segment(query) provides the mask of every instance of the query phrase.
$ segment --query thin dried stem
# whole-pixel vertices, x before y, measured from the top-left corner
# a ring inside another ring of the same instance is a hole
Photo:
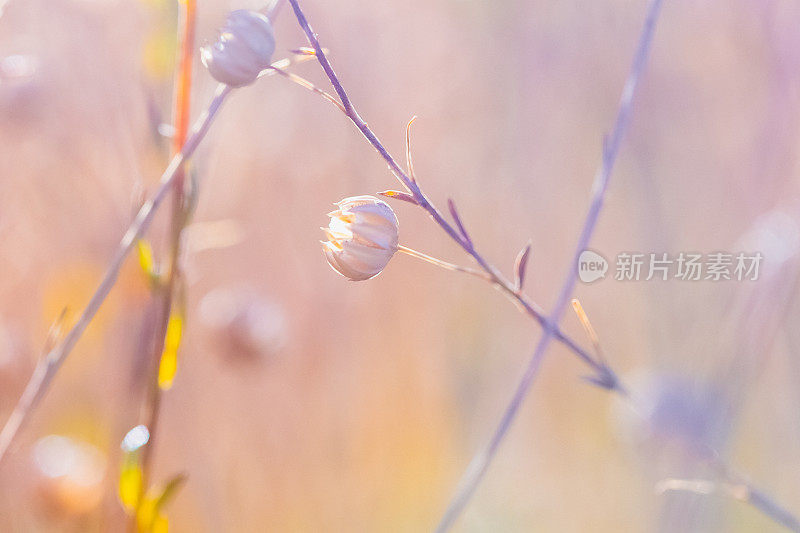
[[[707,444],[700,441],[693,443],[692,451],[715,471],[720,480],[716,481],[706,480],[667,479],[658,483],[655,488],[657,493],[663,493],[667,491],[686,491],[698,494],[711,494],[715,492],[723,492],[734,498],[749,504],[774,521],[795,532],[800,533],[800,523],[794,515],[767,494],[754,486],[726,463],[717,451]],[[597,334],[580,302],[576,299],[572,299],[572,306],[581,323],[599,355],[602,359],[602,348]],[[634,415],[655,433],[658,431],[652,418],[645,415],[629,394],[621,398]]]
[[[528,297],[517,290],[514,284],[509,281],[475,249],[471,241],[465,239],[457,229],[446,220],[442,214],[423,192],[418,183],[404,171],[357,112],[328,59],[325,51],[311,27],[297,0],[289,0],[298,21],[314,51],[314,57],[318,60],[340,99],[341,107],[337,106],[353,123],[388,165],[391,172],[410,193],[415,203],[425,210],[434,221],[438,225],[475,260],[488,276],[491,282],[497,286],[541,325],[552,328],[554,337],[565,345],[597,373],[605,378],[612,388],[619,386],[611,370],[596,360],[554,324],[549,324],[544,311]],[[410,147],[410,134],[407,126],[407,142]]]
[[[178,171],[173,186],[173,200],[170,230],[170,248],[169,267],[165,283],[159,285],[157,293],[161,298],[160,318],[150,363],[150,375],[143,422],[150,434],[149,444],[142,449],[141,461],[142,479],[137,509],[130,517],[129,528],[132,532],[136,528],[138,512],[150,483],[151,469],[159,426],[162,392],[159,382],[159,373],[160,361],[164,348],[168,325],[172,313],[175,290],[181,276],[181,268],[179,263],[181,251],[181,235],[188,221],[187,208],[185,201],[185,166]],[[184,0],[180,3],[181,9],[178,37],[180,51],[175,83],[174,109],[173,113],[175,133],[172,146],[173,154],[178,153],[182,150],[187,138],[190,115],[191,89],[191,76],[193,59],[196,22],[196,0]]]
[[[406,158],[407,168],[409,176],[412,181],[416,182],[416,178],[414,169],[412,153],[411,130],[413,124],[417,118],[416,115],[411,118],[407,124],[406,129],[405,148],[406,146]]]
[[[515,259],[514,268],[514,290],[519,293],[523,290],[527,269],[527,264],[529,259],[532,246],[532,242],[530,240],[523,249],[522,248]]]
[[[545,354],[555,334],[555,329],[552,325],[559,322],[568,304],[577,280],[577,267],[580,254],[586,249],[596,226],[622,139],[628,124],[635,92],[646,62],[662,0],[650,0],[634,59],[624,87],[610,141],[603,152],[602,163],[594,179],[591,203],[565,280],[541,338],[493,435],[487,446],[474,457],[461,481],[436,530],[441,533],[450,530],[480,483],[512,424],[538,372]]]
[[[75,324],[65,336],[61,344],[51,350],[41,359],[27,385],[12,414],[0,433],[0,462],[4,459],[8,449],[23,423],[41,399],[58,370],[84,332],[115,284],[124,260],[135,246],[137,240],[151,224],[156,210],[168,194],[180,169],[184,163],[194,152],[205,135],[224,101],[231,92],[231,87],[221,85],[208,108],[197,121],[192,133],[181,151],[172,160],[162,175],[158,188],[151,199],[145,202],[123,237],[106,273],[97,289]]]
[[[106,272],[94,294],[74,325],[65,336],[61,344],[50,350],[40,359],[12,413],[0,433],[0,464],[4,460],[10,446],[21,428],[48,389],[51,382],[66,358],[74,347],[95,315],[115,284],[122,266],[129,253],[136,247],[136,242],[150,225],[156,211],[174,185],[175,180],[184,163],[195,151],[208,132],[222,105],[233,89],[226,85],[220,83],[212,100],[207,108],[196,121],[191,133],[181,151],[171,161],[161,176],[158,188],[150,199],[144,203],[124,235]],[[313,56],[278,60],[271,67],[285,68],[293,63],[308,60],[314,57]],[[259,77],[271,76],[276,72],[268,68],[263,71]]]
[[[464,267],[441,260],[423,253],[401,245],[398,245],[398,251],[427,262],[441,267],[448,270],[461,272],[469,274],[488,281],[492,280],[485,272]]]
[[[460,234],[469,248],[474,248],[474,246],[470,236],[465,227],[458,212],[453,199],[448,197],[448,208],[453,219]]]
[[[181,9],[179,35],[179,56],[178,60],[179,66],[175,78],[174,113],[174,135],[172,139],[172,149],[173,155],[181,150],[186,141],[189,129],[190,113],[192,69],[194,48],[196,21],[196,0],[183,0],[179,2]]]
[[[289,72],[277,67],[269,67],[278,74],[285,78],[302,87],[320,95],[334,105],[341,111],[346,114],[346,111],[344,107],[334,96],[319,88],[311,82],[300,76]]]
[[[687,492],[698,495],[707,496],[717,494],[729,497],[753,506],[763,514],[772,518],[775,522],[796,533],[800,532],[800,523],[794,515],[768,497],[761,491],[748,483],[740,481],[728,480],[719,482],[705,479],[689,479],[671,478],[662,480],[656,485],[655,489],[658,494],[663,494],[667,492]]]
[[[574,311],[591,342],[595,350],[595,352],[602,361],[604,358],[603,351],[598,336],[581,303],[577,298],[573,298],[571,302]]]

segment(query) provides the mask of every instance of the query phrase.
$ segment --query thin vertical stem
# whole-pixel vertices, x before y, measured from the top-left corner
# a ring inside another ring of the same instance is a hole
[[[179,35],[179,65],[175,76],[173,112],[174,116],[174,135],[172,141],[172,150],[173,154],[181,150],[187,139],[190,115],[192,68],[194,53],[195,32],[196,24],[196,0],[178,0],[181,7]]]
[[[77,320],[58,345],[46,351],[45,355],[40,359],[14,409],[0,432],[0,464],[4,460],[11,445],[19,432],[45,394],[64,361],[68,357],[116,283],[120,271],[125,260],[135,246],[137,241],[149,227],[157,210],[170,191],[185,161],[189,159],[206,135],[224,102],[234,88],[220,83],[211,102],[195,122],[193,128],[180,153],[173,157],[161,176],[158,188],[150,199],[144,203],[123,236],[98,287]],[[293,59],[283,59],[273,63],[272,67],[283,69],[292,64]],[[258,77],[267,77],[275,74],[275,70],[267,68]],[[311,59],[311,57],[300,57],[293,62],[301,62]]]
[[[224,85],[220,85],[212,101],[206,111],[198,118],[192,133],[181,152],[175,156],[162,174],[158,188],[152,197],[142,206],[121,240],[106,272],[98,287],[76,322],[57,346],[47,352],[38,363],[12,413],[0,433],[0,463],[6,456],[9,448],[20,429],[43,397],[57,372],[80,338],[96,314],[115,284],[124,261],[134,247],[138,238],[149,228],[157,209],[171,190],[178,171],[186,160],[194,153],[232,89]]]
[[[164,348],[168,325],[173,309],[175,291],[181,275],[180,259],[181,249],[181,236],[187,222],[187,208],[185,204],[185,174],[186,170],[185,166],[179,170],[173,185],[173,201],[171,226],[169,267],[167,273],[166,283],[159,287],[158,293],[162,299],[160,319],[151,360],[151,374],[148,385],[148,393],[144,423],[150,434],[149,444],[142,450],[141,466],[142,472],[141,494],[139,500],[140,506],[149,483],[159,421],[162,392],[159,380],[160,361]],[[175,90],[173,106],[174,134],[171,152],[177,153],[182,150],[187,139],[190,116],[192,63],[193,59],[196,19],[196,0],[180,0],[181,11],[178,37],[179,43],[178,67],[175,78]],[[131,518],[135,525],[136,514]]]
[[[577,278],[577,265],[580,254],[587,247],[596,226],[622,139],[629,122],[633,99],[640,78],[645,66],[662,0],[650,0],[634,59],[623,90],[610,141],[603,149],[602,163],[595,176],[592,191],[592,198],[571,264],[555,305],[545,326],[542,336],[488,445],[473,458],[441,520],[436,529],[438,533],[446,532],[453,526],[483,478],[513,422],[538,373],[544,356],[554,336],[556,327],[570,300]]]

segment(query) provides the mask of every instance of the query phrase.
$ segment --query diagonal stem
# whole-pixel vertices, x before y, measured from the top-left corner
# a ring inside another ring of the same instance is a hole
[[[587,245],[598,219],[614,162],[628,121],[632,102],[639,76],[644,68],[661,1],[651,0],[633,64],[624,89],[610,142],[604,145],[602,165],[595,177],[592,201],[579,240],[575,257],[553,313],[549,317],[534,303],[502,277],[497,270],[480,255],[471,244],[453,229],[424,195],[414,180],[407,176],[357,113],[338,79],[299,5],[297,0],[289,0],[301,27],[314,48],[317,57],[345,107],[345,113],[388,164],[391,171],[412,194],[415,201],[491,276],[492,282],[518,303],[545,328],[545,332],[522,378],[512,401],[505,413],[490,445],[474,458],[457,494],[439,526],[439,531],[446,531],[458,517],[483,476],[512,422],[537,372],[545,350],[553,338],[565,344],[577,355],[598,372],[598,384],[621,395],[630,403],[631,399],[626,389],[607,366],[591,357],[558,329],[557,323],[563,313],[576,282],[577,256]],[[751,503],[766,516],[794,531],[798,531],[798,519],[763,492],[751,486],[738,474],[727,466],[714,450],[708,449],[705,454],[724,478],[745,486],[752,494]]]
[[[436,529],[440,533],[447,531],[452,527],[480,483],[512,424],[540,368],[547,349],[554,336],[553,324],[557,324],[565,311],[577,280],[577,268],[579,255],[587,247],[595,228],[601,211],[616,157],[625,131],[629,122],[633,99],[641,75],[645,66],[662,0],[650,0],[643,28],[639,40],[634,60],[623,90],[610,141],[604,148],[601,166],[594,178],[592,199],[569,270],[542,336],[520,380],[513,396],[501,419],[487,447],[473,458],[455,494]]]
[[[59,345],[51,349],[40,359],[12,413],[0,432],[0,464],[4,460],[9,448],[20,429],[44,395],[63,362],[77,343],[115,284],[125,259],[135,246],[137,241],[150,225],[157,209],[166,197],[172,187],[185,161],[192,155],[206,135],[222,105],[233,89],[220,83],[210,104],[196,121],[191,134],[184,144],[182,150],[175,156],[162,174],[158,188],[151,199],[144,203],[124,235],[110,264],[96,291],[76,322],[67,333]],[[311,56],[302,56],[294,59],[283,59],[275,62],[270,66],[280,69],[286,68],[292,64],[310,60]],[[275,71],[267,67],[258,78],[274,75]]]
[[[84,332],[115,284],[125,259],[134,247],[137,240],[148,228],[158,207],[166,197],[184,163],[194,152],[205,135],[223,103],[231,91],[230,87],[221,84],[207,110],[198,119],[191,135],[181,151],[171,161],[163,173],[158,188],[151,199],[142,206],[123,237],[106,273],[96,291],[76,322],[66,335],[61,343],[50,351],[40,360],[14,410],[0,433],[0,463],[3,460],[14,438],[25,421],[46,392],[54,376]]]
[[[462,236],[445,218],[442,214],[423,192],[416,181],[410,178],[388,151],[356,110],[334,70],[316,35],[310,25],[297,0],[289,0],[298,21],[314,50],[316,57],[330,81],[341,101],[341,105],[336,104],[353,123],[389,166],[390,171],[412,195],[417,204],[426,211],[429,215],[448,235],[452,239],[468,253],[489,276],[491,282],[500,288],[507,296],[521,305],[523,309],[541,325],[552,329],[554,338],[565,345],[597,373],[601,382],[608,388],[622,391],[621,386],[610,368],[601,363],[560,330],[556,324],[551,324],[544,311],[528,297],[522,293],[477,251],[470,241]]]

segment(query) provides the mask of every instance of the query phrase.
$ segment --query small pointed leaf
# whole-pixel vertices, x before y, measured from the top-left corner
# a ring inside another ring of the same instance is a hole
[[[615,390],[620,389],[619,382],[613,371],[609,367],[604,366],[594,375],[583,376],[583,380],[598,387],[609,390]]]
[[[414,169],[412,153],[411,130],[412,125],[417,118],[415,114],[407,124],[406,131],[406,152],[407,168],[409,175],[409,177],[412,182],[416,182],[416,178]]]
[[[119,477],[118,494],[121,503],[128,513],[133,513],[137,507],[142,488],[142,471],[135,454],[126,454]]]
[[[380,195],[389,198],[400,200],[416,205],[418,205],[418,203],[411,194],[405,192],[394,190],[388,190],[377,193]]]
[[[161,513],[160,512],[176,495],[188,479],[188,476],[184,473],[179,473],[171,478],[160,490],[160,493],[155,498],[155,511],[157,515]]]
[[[152,247],[148,241],[140,238],[137,242],[137,248],[140,267],[147,276],[151,278],[154,276],[156,266]]]
[[[464,226],[458,213],[454,201],[450,198],[448,198],[448,207],[449,211],[455,222],[459,232],[469,246],[472,247],[473,245],[472,241]]]
[[[177,359],[182,335],[183,325],[183,316],[178,312],[170,316],[167,327],[164,344],[164,348],[160,359],[158,381],[159,387],[163,390],[167,390],[171,388],[177,368]]]
[[[527,245],[519,252],[516,258],[514,270],[515,274],[515,285],[518,292],[523,289],[526,273],[526,269],[531,249],[531,242],[529,241]]]

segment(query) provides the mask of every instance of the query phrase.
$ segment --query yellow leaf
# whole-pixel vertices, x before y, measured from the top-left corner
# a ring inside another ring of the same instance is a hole
[[[152,532],[156,520],[155,509],[155,501],[149,497],[145,497],[139,507],[137,514],[138,531],[142,533]]]
[[[119,498],[122,504],[128,512],[132,512],[136,509],[141,492],[142,482],[142,471],[137,461],[130,458],[124,462],[120,475],[119,484]]]
[[[171,478],[164,486],[151,488],[139,507],[137,515],[137,521],[140,532],[151,533],[164,533],[168,532],[168,521],[166,516],[162,512],[163,507],[169,503],[186,480],[185,474],[179,474]]]
[[[155,513],[160,515],[161,509],[171,501],[186,481],[187,477],[185,474],[181,473],[172,477],[163,487],[159,487],[152,490],[153,496]]]
[[[137,241],[137,246],[139,262],[141,268],[148,277],[153,277],[155,274],[155,264],[153,251],[149,242],[145,240],[141,239]]]
[[[139,508],[137,519],[138,531],[141,533],[168,533],[169,527],[167,517],[160,512],[158,506],[158,502],[151,497],[147,497],[143,501]]]
[[[176,313],[170,316],[168,323],[164,344],[164,348],[160,360],[158,381],[159,387],[163,390],[168,390],[172,385],[177,368],[177,361],[178,351],[182,335],[183,323],[182,315]]]
[[[163,515],[159,515],[155,520],[152,527],[151,532],[154,533],[168,533],[169,529],[169,526],[167,517]]]

